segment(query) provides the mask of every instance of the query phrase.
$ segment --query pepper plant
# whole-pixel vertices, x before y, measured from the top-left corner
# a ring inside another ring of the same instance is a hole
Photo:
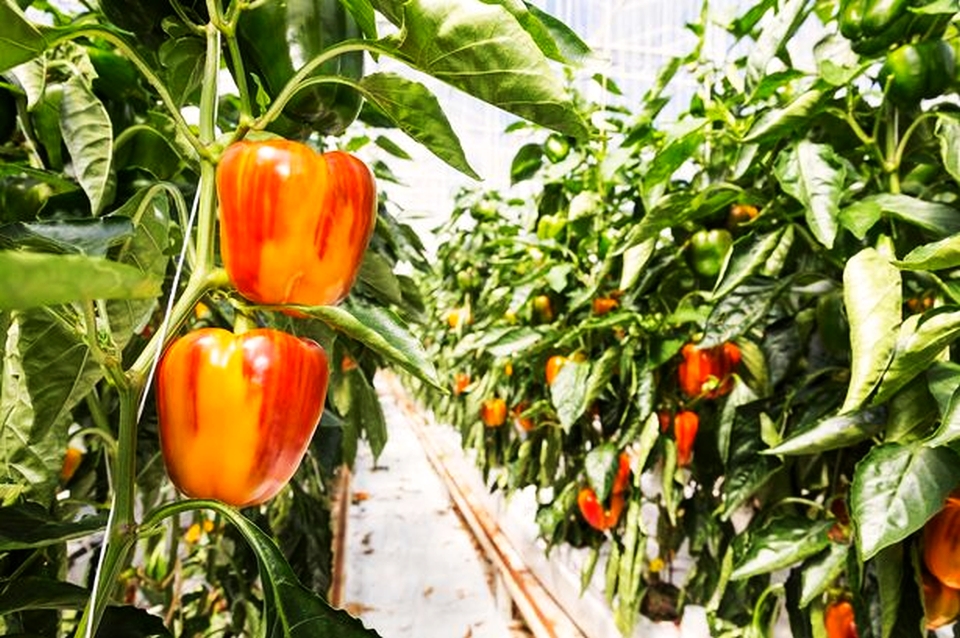
[[[0,4],[0,104],[3,162],[0,178],[0,328],[5,340],[0,375],[0,627],[6,635],[371,635],[358,620],[326,604],[330,557],[328,483],[337,464],[353,461],[358,439],[366,436],[377,453],[385,443],[384,418],[370,380],[382,365],[402,367],[426,384],[438,384],[433,366],[405,321],[422,307],[410,278],[394,272],[398,262],[423,262],[421,243],[378,192],[374,178],[388,180],[392,174],[376,148],[395,153],[398,147],[376,132],[386,126],[403,133],[467,175],[476,176],[437,99],[417,80],[365,67],[367,55],[391,58],[488,102],[579,139],[589,131],[550,64],[587,51],[563,24],[525,3],[466,0],[423,1],[173,0],[159,2],[108,0],[70,10],[45,2],[3,0]],[[238,92],[221,93],[220,80],[229,72]]]
[[[601,133],[555,154],[549,132],[519,125],[528,140],[513,160],[511,190],[465,189],[443,227],[437,265],[424,282],[432,308],[429,345],[445,383],[467,378],[453,394],[410,383],[425,403],[458,427],[494,488],[535,490],[540,534],[549,545],[567,543],[589,551],[582,582],[601,586],[624,635],[641,619],[676,622],[689,604],[705,608],[713,636],[770,636],[781,622],[796,636],[922,636],[957,619],[953,535],[960,462],[957,445],[958,229],[958,108],[955,51],[958,40],[955,3],[790,0],[758,3],[720,26],[706,5],[702,22],[689,26],[699,41],[689,54],[669,60],[639,104],[618,100],[616,78],[601,79],[611,94],[606,106],[583,104]],[[505,400],[515,416],[512,426],[484,427],[478,406],[493,396]],[[631,458],[630,489],[613,493],[621,454]],[[731,44],[727,60],[706,51],[717,27]],[[452,308],[468,309],[473,322],[443,322]],[[587,514],[577,497],[587,488],[595,498]],[[627,499],[621,516],[611,517],[617,497]]]

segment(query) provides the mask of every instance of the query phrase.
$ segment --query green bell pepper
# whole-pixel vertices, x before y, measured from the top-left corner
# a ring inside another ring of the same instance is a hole
[[[944,40],[933,40],[903,45],[888,54],[878,77],[887,94],[894,102],[904,105],[916,104],[919,100],[934,98],[944,93],[954,81],[956,70],[956,63],[953,48]]]
[[[704,277],[716,277],[722,268],[728,252],[732,246],[733,240],[731,233],[725,229],[702,229],[694,234],[690,239],[689,250],[690,263],[695,272]]]
[[[242,13],[237,23],[237,36],[250,90],[256,95],[257,79],[271,100],[275,99],[286,84],[301,67],[327,49],[344,41],[361,38],[361,31],[352,15],[339,0],[282,0],[255,4],[253,8]],[[362,104],[362,96],[352,88],[336,82],[311,85],[297,92],[285,107],[284,114],[291,119],[308,125],[322,134],[339,135],[356,119]],[[363,51],[352,51],[325,62],[309,77],[336,76],[358,81],[363,74]]]

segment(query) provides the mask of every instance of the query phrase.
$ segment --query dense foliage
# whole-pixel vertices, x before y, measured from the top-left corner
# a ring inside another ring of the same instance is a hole
[[[953,345],[960,334],[958,137],[955,2],[760,2],[719,28],[710,13],[690,28],[700,44],[687,56],[670,60],[640,104],[626,104],[612,94],[605,105],[584,105],[600,133],[585,143],[521,125],[529,140],[514,158],[510,190],[464,190],[444,227],[436,266],[424,283],[431,308],[429,347],[453,393],[420,389],[422,400],[459,429],[495,488],[537,490],[539,530],[548,543],[593,548],[584,579],[601,578],[621,629],[628,633],[641,614],[655,620],[677,620],[686,604],[704,605],[715,636],[763,636],[785,615],[794,637],[840,635],[839,608],[860,637],[920,636],[957,618],[951,580],[931,580],[927,567],[955,574],[955,525],[925,539],[923,530],[960,482],[957,386],[960,378]],[[623,514],[612,520],[618,496],[612,489],[623,452],[631,458],[632,478]],[[481,405],[495,397],[506,402],[514,419],[499,428],[481,422]],[[705,48],[722,35],[731,43],[725,60]],[[577,498],[587,487],[597,499],[586,511]],[[601,83],[616,93],[615,77]]]

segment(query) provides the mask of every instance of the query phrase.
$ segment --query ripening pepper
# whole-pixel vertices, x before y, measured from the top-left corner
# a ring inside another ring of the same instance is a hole
[[[631,473],[631,459],[629,454],[624,452],[620,454],[618,461],[618,469],[611,488],[611,494],[616,495],[621,494],[628,489]]]
[[[542,294],[540,295],[536,295],[532,300],[534,315],[537,321],[541,323],[548,323],[554,321],[554,312],[552,302],[549,296]]]
[[[496,396],[495,398],[484,400],[481,405],[481,409],[480,413],[481,419],[485,426],[493,428],[502,426],[505,423],[507,414],[507,408],[505,400]]]
[[[952,588],[960,589],[960,494],[954,492],[948,498],[944,507],[923,526],[923,556],[925,565],[932,575],[945,585]]]
[[[728,342],[716,347],[701,349],[689,342],[681,350],[682,361],[679,366],[678,373],[680,389],[689,398],[703,397],[713,399],[729,393],[733,385],[732,376],[741,360],[740,350],[735,344]]]
[[[180,491],[190,497],[216,499],[237,507],[259,504],[273,497],[289,481],[300,463],[323,413],[329,375],[327,355],[319,344],[273,329],[257,329],[238,335],[219,328],[206,328],[191,332],[173,342],[162,355],[157,372],[157,406],[161,449],[169,477]]]
[[[858,638],[858,633],[855,621],[855,614],[852,604],[846,600],[838,600],[829,604],[826,608],[824,614],[824,624],[826,631],[827,638]]]
[[[675,415],[674,420],[674,434],[677,450],[677,461],[679,466],[684,467],[690,464],[692,458],[694,445],[699,427],[699,417],[696,412],[688,410],[682,410]]]
[[[226,150],[217,168],[216,182],[220,205],[220,247],[224,265],[231,281],[242,295],[254,302],[266,304],[333,305],[343,299],[352,287],[375,226],[377,199],[373,175],[364,163],[348,153],[337,151],[321,154],[298,142],[274,140],[235,143]]]
[[[955,589],[945,585],[925,570],[921,570],[922,587],[924,603],[925,620],[927,629],[932,631],[955,621],[960,615],[960,589]]]
[[[73,446],[69,446],[66,451],[60,472],[60,480],[61,484],[65,484],[69,482],[78,469],[83,458],[83,450]]]
[[[453,389],[454,395],[459,395],[465,392],[470,384],[471,380],[470,375],[466,373],[459,372],[454,375],[454,387]]]
[[[582,487],[578,495],[578,506],[583,519],[592,527],[600,531],[605,531],[614,527],[618,522],[625,504],[625,499],[622,493],[613,494],[610,499],[610,506],[607,510],[597,497],[596,493],[591,487]]]
[[[552,355],[547,361],[545,368],[545,376],[547,384],[551,385],[562,368],[569,362],[568,358],[562,355]]]
[[[521,416],[529,407],[526,401],[522,401],[514,406],[511,411],[515,423],[518,428],[524,431],[530,431],[535,428],[535,424],[532,418]]]
[[[614,310],[619,307],[619,302],[614,297],[599,297],[592,300],[592,310],[595,315],[604,315]]]
[[[912,44],[905,44],[888,53],[878,76],[882,87],[886,89],[887,93],[895,102],[906,105],[916,104],[919,100],[934,98],[944,93],[955,80],[956,66],[954,50],[948,43],[942,40],[930,40]]]

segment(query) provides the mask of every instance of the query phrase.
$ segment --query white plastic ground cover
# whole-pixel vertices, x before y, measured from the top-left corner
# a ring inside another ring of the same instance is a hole
[[[486,564],[451,504],[446,488],[432,469],[420,445],[391,396],[381,393],[389,434],[388,443],[376,466],[367,446],[361,444],[350,485],[351,504],[347,521],[342,607],[361,618],[366,626],[376,629],[383,638],[510,638],[510,611],[497,603],[491,588]]]

